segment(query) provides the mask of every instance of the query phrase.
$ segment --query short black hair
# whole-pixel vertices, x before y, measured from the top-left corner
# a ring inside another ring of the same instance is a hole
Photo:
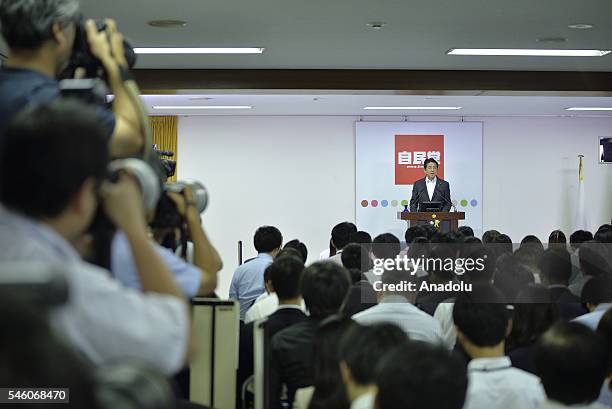
[[[276,256],[276,258],[284,257],[288,256],[297,258],[301,260],[302,260],[302,253],[300,253],[300,251],[293,247],[286,247],[286,246],[281,250],[280,250]]]
[[[593,239],[601,243],[612,243],[612,229],[608,228],[606,228],[598,230]]]
[[[516,260],[512,254],[504,253],[498,259],[496,265],[496,272],[494,275],[494,285],[504,294],[506,302],[510,303],[514,303],[519,292],[528,285],[535,282],[535,277],[527,268],[518,262]]]
[[[6,130],[0,156],[0,201],[7,207],[35,219],[58,217],[66,208],[70,200],[79,190],[87,179],[92,178],[98,183],[106,176],[109,158],[107,133],[101,123],[99,116],[93,108],[76,101],[67,99],[59,99],[54,101],[28,108],[18,114]]]
[[[380,409],[399,409],[416,408],[439,409],[461,409],[464,405],[468,381],[465,364],[457,357],[441,347],[419,342],[408,342],[392,350],[382,358],[377,368],[376,381],[378,388],[377,402]]]
[[[495,230],[488,230],[483,233],[482,240],[483,243],[491,243],[494,237],[495,237],[501,234],[499,231]]]
[[[581,297],[581,301],[586,304],[587,303],[597,305],[605,303],[612,303],[612,276],[606,275],[601,275],[590,279],[586,282],[582,290]]]
[[[456,246],[437,244],[429,249],[427,257],[430,260],[441,260],[441,263],[433,262],[435,263],[429,263],[430,267],[428,273],[446,281],[452,281],[455,277],[455,272],[452,270],[448,270],[444,269],[445,260],[449,259],[454,260],[455,258],[455,254]]]
[[[350,239],[353,234],[357,232],[357,228],[354,223],[348,222],[342,222],[333,227],[331,234],[331,239],[336,249],[339,250],[343,249],[346,245],[350,243]]]
[[[599,396],[602,384],[607,374],[608,359],[604,339],[584,325],[574,322],[558,322],[542,335],[536,345],[534,352],[534,362],[537,374],[540,378],[549,399],[568,405],[589,403],[595,401]]]
[[[341,260],[344,267],[350,270],[353,269],[357,269],[363,272],[369,271],[372,266],[372,263],[368,253],[361,244],[351,243],[344,248],[341,254]]]
[[[458,294],[453,309],[453,320],[459,331],[461,331],[470,342],[479,347],[489,347],[496,346],[504,340],[509,318],[506,306],[503,302],[503,296],[497,289],[490,285],[482,284],[473,285],[473,289],[471,293],[466,292]]]
[[[490,283],[493,277],[495,270],[495,258],[493,252],[483,245],[473,244],[474,247],[466,258],[473,260],[476,264],[479,260],[483,268],[475,268],[467,270],[464,277],[473,283],[481,282]]]
[[[589,241],[582,244],[578,252],[580,267],[584,275],[593,276],[597,276],[607,274],[612,274],[612,267],[605,257],[606,249],[604,244],[593,241]]]
[[[390,233],[384,233],[375,237],[372,244],[372,252],[375,257],[381,259],[387,259],[394,258],[400,253],[401,249],[400,240],[394,235]]]
[[[612,309],[608,309],[601,318],[597,327],[596,332],[602,336],[607,342],[608,356],[608,375],[612,374]]]
[[[432,158],[429,158],[425,160],[423,165],[424,169],[426,169],[428,164],[431,163],[435,163],[436,167],[439,168],[439,164],[436,160]]]
[[[461,226],[458,228],[458,232],[460,233],[465,237],[474,237],[474,233],[473,229],[469,226]]]
[[[570,254],[566,249],[558,247],[554,247],[545,250],[539,263],[540,270],[543,276],[547,279],[549,283],[554,284],[560,283],[565,285],[568,283],[572,273],[572,267]]]
[[[302,273],[304,269],[304,265],[301,259],[291,256],[285,256],[276,259],[267,269],[275,291],[279,300],[286,300],[294,298],[300,295],[300,281]]]
[[[552,297],[549,289],[541,285],[528,285],[520,292],[515,299],[514,308],[512,315],[512,330],[506,341],[506,350],[511,351],[515,349],[532,345],[540,335],[550,328],[553,324],[559,320],[559,308],[557,304],[552,302]]]
[[[570,235],[570,243],[573,244],[579,244],[583,243],[587,241],[593,240],[593,234],[589,231],[581,230],[577,230]]]
[[[258,253],[268,253],[280,248],[282,244],[283,238],[281,233],[276,227],[272,226],[261,226],[256,230],[254,237],[254,246]]]
[[[370,234],[368,232],[364,231],[356,231],[355,233],[351,234],[350,239],[350,243],[367,244],[371,244],[372,242],[372,238]]]
[[[410,245],[413,241],[413,240],[419,237],[426,237],[427,235],[427,231],[422,227],[418,225],[415,226],[412,226],[407,229],[404,236],[406,244]]]
[[[375,370],[378,363],[385,354],[390,350],[408,341],[408,337],[406,333],[396,325],[388,323],[380,323],[372,325],[356,325],[345,333],[341,340],[339,352],[340,361],[344,361],[356,383],[363,386],[371,384],[375,382]]]
[[[311,317],[316,318],[324,318],[330,315],[337,313],[341,307],[347,295],[351,283],[348,271],[343,267],[332,261],[314,262],[303,271],[300,286],[303,299]]]
[[[297,239],[296,239],[288,241],[284,246],[283,249],[291,248],[295,248],[301,255],[301,257],[304,263],[306,263],[308,255],[308,251],[306,245],[302,242]]]
[[[567,240],[565,234],[560,230],[555,230],[550,233],[548,240],[548,243],[551,244],[551,243],[556,244],[566,244]]]

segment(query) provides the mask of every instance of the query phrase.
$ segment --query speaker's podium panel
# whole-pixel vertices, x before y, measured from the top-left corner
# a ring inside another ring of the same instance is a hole
[[[192,302],[193,306],[193,323],[196,340],[196,355],[190,366],[190,401],[217,409],[235,409],[236,401],[236,373],[238,365],[239,319],[240,305],[235,301],[201,298],[194,298]]]

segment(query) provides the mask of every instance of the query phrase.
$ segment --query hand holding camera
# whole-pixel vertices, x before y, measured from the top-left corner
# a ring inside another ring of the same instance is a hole
[[[119,174],[119,180],[114,183],[106,181],[101,188],[101,195],[106,215],[117,227],[127,233],[134,231],[134,229],[146,230],[146,224],[142,193],[135,178],[127,173],[123,172]]]

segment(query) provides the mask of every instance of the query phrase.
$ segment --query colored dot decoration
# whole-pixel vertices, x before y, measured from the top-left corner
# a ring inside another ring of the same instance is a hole
[[[378,202],[377,200],[372,200],[371,202],[371,206],[373,207],[377,207],[379,203]]]
[[[460,201],[460,203],[462,207],[466,207],[468,205],[468,201],[464,199]]]
[[[409,205],[409,200],[403,200],[400,201],[396,200],[390,200],[384,199],[379,201],[374,199],[370,201],[363,199],[365,200],[361,200],[360,205],[364,208],[370,206],[375,208],[378,207],[386,208],[390,206],[393,207],[403,207]],[[478,207],[478,202],[476,199],[472,199],[469,201],[465,199],[459,200],[461,201],[451,200],[454,206],[468,207],[468,205],[474,207]]]
[[[391,202],[391,206],[393,207],[397,207],[398,205],[398,201],[396,200],[392,200]]]
[[[382,200],[381,202],[381,206],[383,207],[387,207],[389,203],[388,202],[387,200]]]
[[[402,200],[401,203],[402,206],[407,206],[409,204],[408,200]]]
[[[470,203],[472,207],[476,207],[478,203],[477,200],[473,199],[470,202]]]
[[[361,206],[365,208],[366,207],[368,207],[368,201],[366,200],[362,200],[361,202]]]

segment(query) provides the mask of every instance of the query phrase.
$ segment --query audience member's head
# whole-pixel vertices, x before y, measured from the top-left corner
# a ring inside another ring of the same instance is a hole
[[[302,260],[302,253],[298,250],[296,248],[290,247],[286,247],[286,246],[281,250],[279,251],[276,257],[276,258],[287,257],[294,257],[299,259]]]
[[[351,234],[350,239],[350,243],[365,244],[371,244],[372,242],[372,238],[370,234],[368,232],[364,231],[356,231],[355,233]]]
[[[465,238],[470,237],[474,237],[474,233],[473,229],[469,226],[461,226],[458,228],[458,232]]]
[[[350,243],[351,235],[357,232],[357,228],[354,223],[346,222],[342,222],[333,227],[331,235],[332,244],[337,251],[342,250],[346,245]]]
[[[494,285],[504,294],[506,302],[513,303],[519,292],[524,288],[535,281],[534,276],[528,269],[516,261],[512,254],[505,253],[498,258],[496,264],[496,271],[494,277]]]
[[[375,257],[381,259],[393,259],[400,253],[401,249],[400,242],[397,237],[390,233],[386,233],[378,235],[374,239],[372,245],[372,252]]]
[[[491,250],[482,245],[480,245],[472,250],[467,258],[474,261],[474,265],[478,267],[469,270],[464,274],[464,278],[471,283],[491,283],[492,281],[495,270],[495,258]]]
[[[560,230],[555,230],[550,233],[548,240],[549,246],[552,244],[560,244],[564,245],[568,242],[567,241],[565,234]]]
[[[344,267],[332,262],[315,262],[303,271],[300,283],[302,297],[311,317],[318,319],[322,319],[339,311],[347,295],[351,283],[348,271]]]
[[[601,387],[607,373],[608,365],[608,358],[605,343],[600,336],[584,325],[572,322],[558,322],[540,337],[534,352],[534,361],[537,373],[540,377],[548,398],[566,405],[587,404],[596,400],[599,396]]]
[[[572,273],[571,257],[568,251],[565,248],[555,247],[546,250],[543,254],[539,264],[539,268],[541,272],[543,284],[551,285],[562,285],[567,286]]]
[[[587,276],[595,276],[608,274],[612,275],[612,267],[606,258],[606,244],[599,243],[594,241],[587,241],[582,244],[579,251],[579,258],[580,268],[583,274]]]
[[[94,109],[73,100],[57,100],[52,102],[28,108],[17,116],[5,132],[0,167],[0,200],[6,207],[32,218],[39,219],[62,221],[65,239],[75,240],[89,227],[97,206],[98,188],[106,175],[109,156],[108,151],[108,141],[98,116]]]
[[[473,286],[473,291],[459,294],[456,299],[453,310],[453,319],[457,332],[457,339],[472,358],[480,357],[481,351],[488,350],[499,353],[503,356],[504,341],[508,331],[509,315],[501,293],[491,285],[478,284]]]
[[[258,253],[268,253],[273,255],[277,254],[281,247],[283,238],[281,233],[276,227],[272,226],[260,226],[256,231],[254,237],[254,246]]]
[[[594,236],[594,240],[595,240],[601,243],[612,243],[612,228],[608,227],[611,225],[604,225],[598,230]]]
[[[267,293],[274,293],[275,291],[272,283],[270,273],[271,275],[271,265],[269,265],[264,271],[263,277],[264,279],[264,285]]]
[[[394,324],[382,323],[366,326],[356,325],[349,329],[343,336],[340,344],[339,353],[341,375],[344,382],[349,400],[353,401],[366,389],[375,387],[375,369],[382,357],[390,350],[406,342],[408,338],[405,332]]]
[[[307,261],[308,255],[308,251],[306,245],[302,242],[297,239],[296,239],[289,241],[284,245],[283,249],[292,248],[296,249],[300,254],[300,257],[303,261],[305,264]]]
[[[534,235],[527,235],[522,239],[520,244],[520,248],[527,247],[535,248],[536,249],[540,250],[540,254],[544,251],[544,247],[543,244],[539,238]]]
[[[404,236],[406,244],[409,245],[417,238],[420,237],[427,237],[427,233],[426,229],[419,225],[415,225],[417,226],[412,226],[407,229]]]
[[[428,253],[427,258],[430,262],[428,271],[430,278],[433,282],[447,282],[456,279],[455,271],[445,269],[445,260],[451,260],[455,259],[456,255],[454,251],[458,247],[450,245],[438,244],[433,246]],[[440,259],[440,263],[436,261]]]
[[[366,272],[370,270],[372,266],[372,261],[365,249],[360,244],[352,243],[345,247],[341,255],[341,259],[343,266],[349,270],[356,269],[362,272]]]
[[[392,350],[382,358],[377,368],[376,382],[378,387],[376,402],[378,409],[461,409],[464,405],[468,380],[465,366],[460,359],[441,347],[433,346],[425,343],[409,342]]]
[[[285,256],[279,257],[266,269],[269,273],[269,274],[272,285],[280,301],[296,300],[300,295],[300,280],[304,269],[304,265],[300,258],[289,256]]]
[[[607,344],[608,356],[608,376],[612,375],[612,307],[602,316],[597,327],[597,333],[602,336],[605,340]]]
[[[593,240],[593,234],[589,231],[581,230],[577,230],[570,235],[570,242],[571,246],[575,249],[580,247],[580,243],[581,244],[588,241]]]
[[[512,316],[512,329],[510,334],[507,339],[507,350],[512,350],[531,345],[547,330],[556,322],[559,320],[559,312],[557,304],[553,303],[549,289],[543,286],[529,285],[524,288],[517,296],[514,305],[514,310]]]
[[[581,295],[581,301],[586,304],[588,309],[592,311],[600,304],[608,303],[612,303],[612,276],[608,275],[601,275],[592,278],[585,283]]]
[[[495,237],[501,234],[499,231],[495,230],[488,230],[483,233],[482,240],[483,243],[487,244],[492,242],[494,238]]]
[[[399,296],[403,297],[412,303],[414,303],[417,295],[417,291],[411,291],[407,283],[416,283],[418,279],[417,279],[416,275],[411,274],[410,270],[398,269],[394,267],[393,269],[385,270],[382,276],[382,281],[383,291],[378,294],[380,298],[390,296]],[[378,290],[375,285],[375,290]]]

